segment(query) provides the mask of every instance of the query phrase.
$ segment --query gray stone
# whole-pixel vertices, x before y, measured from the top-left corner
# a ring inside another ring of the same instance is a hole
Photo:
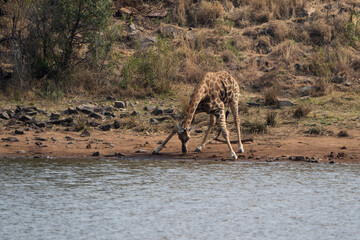
[[[134,110],[129,114],[132,116],[137,116],[138,114],[138,112]]]
[[[51,113],[50,118],[50,120],[58,120],[59,119],[61,115],[58,113]]]
[[[120,122],[117,120],[115,120],[113,124],[113,128],[115,129],[119,129],[120,127]]]
[[[91,117],[98,119],[104,119],[104,116],[101,114],[97,112],[92,112],[88,115]]]
[[[147,153],[147,150],[140,149],[135,152],[137,153]]]
[[[90,114],[90,113],[94,112],[94,110],[95,106],[91,105],[81,105],[76,107],[77,110],[86,114]]]
[[[117,108],[126,108],[126,103],[123,101],[115,101],[114,107]]]
[[[42,128],[46,127],[46,123],[44,122],[37,122],[34,124],[38,127]]]
[[[106,124],[108,125],[104,125],[100,126],[100,129],[103,131],[109,131],[111,128],[111,124]]]
[[[17,153],[21,154],[25,154],[27,152],[24,150],[18,150]]]
[[[19,135],[24,135],[24,131],[16,129],[14,133],[14,134]]]
[[[90,135],[90,133],[85,129],[80,135],[80,137],[89,137]]]
[[[309,96],[311,94],[312,90],[312,86],[305,86],[301,88],[301,92],[302,96]]]
[[[294,105],[289,99],[285,99],[279,98],[278,100],[278,104],[279,108],[281,108],[290,107]]]
[[[93,153],[92,156],[100,156],[100,153],[97,151]]]
[[[156,107],[151,105],[149,106],[145,106],[144,109],[146,111],[153,111],[155,108]]]
[[[165,117],[157,118],[155,119],[159,122],[162,122],[171,118],[166,116]]]
[[[306,157],[305,159],[305,156],[294,156],[293,159],[295,161],[305,161]]]
[[[11,118],[10,117],[8,113],[7,112],[3,112],[1,113],[0,114],[0,118],[3,119],[7,120]]]
[[[69,115],[73,114],[77,114],[80,112],[76,109],[71,107],[68,107],[68,109],[64,111],[64,113]]]
[[[25,122],[31,121],[32,119],[30,116],[26,115],[25,115],[21,117],[20,116],[19,120]]]
[[[18,138],[14,137],[8,137],[6,138],[2,138],[2,141],[7,142],[19,142]]]
[[[158,115],[163,115],[164,114],[164,110],[159,107],[157,107],[150,113],[157,116]]]
[[[47,139],[40,137],[35,137],[34,140],[39,141],[47,141]]]

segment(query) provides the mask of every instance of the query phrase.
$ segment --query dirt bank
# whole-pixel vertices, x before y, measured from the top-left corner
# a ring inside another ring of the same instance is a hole
[[[44,132],[36,132],[31,130],[19,135],[10,132],[0,134],[0,158],[10,157],[29,158],[116,158],[124,157],[129,158],[152,159],[190,159],[220,161],[229,160],[229,152],[226,144],[215,141],[206,146],[205,150],[201,153],[193,152],[201,140],[203,134],[198,134],[193,137],[189,144],[189,154],[185,155],[181,155],[180,143],[176,136],[172,139],[162,151],[160,155],[152,155],[152,150],[158,146],[158,142],[166,138],[166,133],[148,135],[135,133],[131,131],[115,131],[111,132],[93,131],[89,137],[80,137],[80,133],[52,131]],[[297,161],[327,163],[333,161],[336,163],[360,163],[360,149],[359,144],[360,136],[359,131],[351,131],[349,137],[344,138],[323,136],[314,137],[298,136],[286,136],[275,133],[268,135],[259,135],[254,137],[254,141],[244,144],[245,154],[239,154],[239,161]],[[237,149],[236,144],[233,149]]]

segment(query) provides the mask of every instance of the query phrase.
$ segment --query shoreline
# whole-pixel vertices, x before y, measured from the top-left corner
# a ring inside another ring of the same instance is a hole
[[[0,159],[8,158],[39,159],[107,159],[160,160],[169,159],[179,161],[232,161],[226,144],[214,141],[206,146],[202,153],[193,152],[202,139],[203,134],[197,134],[189,141],[189,152],[186,156],[181,153],[180,142],[175,135],[159,155],[152,155],[152,150],[158,146],[158,142],[166,138],[166,133],[147,135],[130,131],[112,131],[108,132],[92,131],[90,137],[80,137],[80,132],[46,131],[41,133],[29,130],[22,135],[17,135],[10,133],[0,133]],[[238,162],[299,162],[322,163],[343,163],[360,164],[360,150],[358,146],[360,135],[358,131],[352,131],[350,137],[344,138],[325,136],[312,137],[308,136],[284,136],[267,134],[254,136],[254,142],[244,144],[245,153],[239,155]],[[2,140],[11,137],[13,142]],[[237,145],[233,144],[235,150]]]

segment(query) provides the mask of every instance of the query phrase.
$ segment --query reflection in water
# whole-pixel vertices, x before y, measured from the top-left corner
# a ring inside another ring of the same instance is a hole
[[[212,162],[124,160],[0,160],[0,239],[357,239],[360,234],[360,165],[334,165],[291,163],[264,163]]]

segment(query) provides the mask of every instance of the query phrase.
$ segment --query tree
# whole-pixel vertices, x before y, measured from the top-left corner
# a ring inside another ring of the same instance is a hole
[[[108,30],[111,13],[112,0],[60,0],[56,1],[48,0],[37,0],[34,6],[34,12],[32,22],[36,23],[31,28],[32,37],[29,38],[33,44],[33,38],[37,39],[36,44],[36,49],[42,49],[38,54],[45,65],[49,65],[53,69],[57,71],[64,71],[69,69],[69,67],[82,61],[94,61],[98,60],[98,53],[110,48],[109,47],[110,42],[107,41],[105,32]]]

